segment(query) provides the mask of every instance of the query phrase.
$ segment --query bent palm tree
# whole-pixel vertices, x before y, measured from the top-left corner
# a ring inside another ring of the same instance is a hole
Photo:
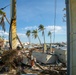
[[[46,48],[45,39],[44,29],[45,29],[43,25],[41,23],[38,28],[41,32],[42,30],[42,35],[44,38],[44,48],[43,52],[46,52]]]
[[[31,31],[29,30],[27,30],[26,35],[27,36],[29,40],[29,45],[30,43],[30,35]]]
[[[4,18],[5,18],[7,22],[8,22],[10,26],[9,31],[9,43],[11,49],[11,47],[10,35],[11,33],[10,34],[11,27],[10,23],[6,16],[5,11],[4,13],[1,9],[0,11],[0,25],[1,25],[3,30],[5,31],[5,25]],[[23,49],[23,46],[17,34],[17,38],[19,42]],[[7,4],[7,6],[8,6],[8,5]]]
[[[0,11],[0,17],[1,15],[0,21],[0,25],[1,25],[3,30],[5,31],[5,27],[4,16],[5,18],[9,24],[10,24],[6,16],[5,11],[4,13],[1,9]],[[10,41],[9,42],[10,48],[11,46],[11,45]],[[10,36],[9,34],[9,40],[10,40]],[[9,32],[10,33],[10,29]]]
[[[40,43],[41,46],[41,42],[40,39],[38,35],[38,30],[36,29],[37,30],[33,30],[32,33],[35,39],[38,37],[38,39]]]
[[[50,52],[52,52],[51,43],[51,32],[49,30],[48,35],[49,37],[50,35]]]
[[[7,18],[5,12],[4,13],[1,9],[0,11],[0,17],[1,15],[0,21],[0,25],[1,25],[3,30],[5,31],[5,26],[4,17],[9,24],[10,24],[10,23]],[[10,28],[9,30],[9,42],[10,48],[11,48],[10,35]]]

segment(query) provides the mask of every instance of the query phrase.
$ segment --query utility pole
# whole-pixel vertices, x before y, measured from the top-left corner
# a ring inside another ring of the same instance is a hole
[[[9,36],[10,40],[9,39],[11,46],[12,49],[16,49],[17,45],[17,40],[16,27],[16,0],[11,0],[11,18],[10,31],[9,35],[10,34]]]
[[[68,74],[66,75],[76,75],[76,0],[66,0],[66,4],[67,18],[67,49],[68,57],[67,55],[68,59],[67,65],[68,67],[66,68],[68,68],[67,72],[68,70]]]

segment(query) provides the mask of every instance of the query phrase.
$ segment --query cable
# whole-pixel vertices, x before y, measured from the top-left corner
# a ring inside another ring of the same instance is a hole
[[[55,43],[55,31],[56,19],[56,14],[57,4],[57,0],[55,0],[54,12],[54,32],[53,43]]]
[[[3,10],[7,7],[11,5],[10,4],[8,5],[4,6],[6,7],[1,8],[0,9],[1,10]]]

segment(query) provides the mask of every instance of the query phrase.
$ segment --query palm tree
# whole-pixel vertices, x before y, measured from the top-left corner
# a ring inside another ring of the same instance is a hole
[[[32,33],[35,39],[38,37],[38,39],[40,43],[41,46],[41,42],[40,39],[38,35],[38,30],[36,29],[37,30],[33,30]]]
[[[3,30],[5,31],[5,26],[4,17],[9,24],[10,24],[10,23],[7,18],[5,12],[4,13],[1,9],[0,11],[0,15],[1,15],[0,21],[0,25],[1,25]],[[11,45],[10,36],[10,27],[9,30],[9,43],[11,49]]]
[[[46,52],[46,49],[45,38],[44,30],[46,29],[44,27],[41,23],[38,28],[41,32],[42,30],[42,35],[44,38],[44,48],[43,52]]]
[[[10,26],[9,31],[9,42],[10,48],[12,48],[10,38],[11,40],[11,35],[10,37],[11,33],[11,26],[9,21],[7,17],[6,16],[5,11],[4,13],[1,9],[0,12],[1,17],[2,16],[0,19],[0,25],[1,25],[3,30],[5,31],[5,26],[4,17]],[[17,34],[17,38],[19,42],[23,49],[23,46]],[[7,4],[7,6],[8,6],[8,5]]]
[[[27,30],[26,35],[27,36],[29,40],[29,45],[30,43],[30,37],[31,31],[29,30]]]
[[[5,11],[4,13],[1,9],[0,12],[0,24],[3,30],[5,31],[5,21],[4,23]],[[2,41],[1,44],[2,47],[3,45],[3,38],[4,37],[0,36],[0,41]],[[1,50],[1,46],[0,48]]]
[[[49,37],[50,35],[50,52],[52,52],[51,43],[51,32],[49,30],[48,35]]]

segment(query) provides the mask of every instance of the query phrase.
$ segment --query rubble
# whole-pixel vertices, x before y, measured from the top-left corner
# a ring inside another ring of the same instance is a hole
[[[4,51],[2,55],[1,54],[0,58],[1,56],[0,61],[1,59],[0,64],[0,73],[4,73],[3,74],[5,73],[9,75],[13,74],[14,75],[20,75],[24,74],[25,75],[30,75],[28,74],[33,75],[66,75],[67,73],[66,65],[65,67],[63,63],[61,64],[63,65],[59,65],[55,63],[56,64],[42,64],[39,62],[37,62],[36,58],[32,56],[33,49],[27,49],[29,50],[25,49],[27,50],[12,50]],[[24,58],[28,60],[24,61],[23,60]],[[34,50],[35,52],[35,49]],[[38,52],[38,49],[37,50]]]

